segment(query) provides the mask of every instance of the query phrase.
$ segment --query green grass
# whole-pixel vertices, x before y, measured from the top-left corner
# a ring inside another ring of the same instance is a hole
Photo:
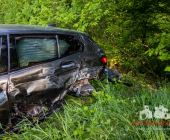
[[[63,139],[76,140],[109,139],[128,139],[147,139],[152,140],[159,139],[168,139],[170,135],[170,126],[154,125],[133,125],[133,121],[141,121],[139,118],[139,111],[144,110],[144,105],[149,105],[149,109],[154,113],[155,107],[159,107],[161,105],[170,110],[170,105],[169,107],[170,99],[169,93],[170,89],[170,83],[165,85],[157,89],[152,88],[152,86],[148,86],[145,82],[140,79],[132,79],[127,77],[123,79],[132,82],[134,85],[131,87],[124,86],[120,84],[112,84],[106,80],[102,82],[92,81],[92,83],[98,93],[94,92],[91,96],[87,97],[80,97],[80,98],[67,95],[65,100],[63,109],[60,111],[55,113],[48,117],[46,121],[39,123],[35,120],[35,124],[33,125],[26,120],[22,122],[23,126],[20,131],[22,131],[22,134],[9,133],[1,137],[1,139],[10,139],[39,140],[50,140]],[[152,119],[146,119],[141,122],[150,121],[148,122],[155,121],[170,121],[157,119],[153,117]]]

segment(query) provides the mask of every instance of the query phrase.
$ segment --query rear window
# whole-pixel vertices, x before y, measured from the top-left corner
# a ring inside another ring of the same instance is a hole
[[[56,39],[46,38],[23,38],[17,41],[17,48],[19,63],[20,67],[28,66],[34,64],[38,62],[40,62],[56,58],[58,57],[57,48],[57,46]]]
[[[61,56],[66,56],[72,54],[73,54],[79,51],[82,45],[80,41],[75,38],[74,36],[66,35],[59,35],[58,37],[59,39],[60,53]]]

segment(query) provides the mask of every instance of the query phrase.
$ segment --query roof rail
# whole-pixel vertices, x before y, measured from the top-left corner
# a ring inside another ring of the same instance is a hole
[[[56,24],[48,24],[47,27],[56,27]]]

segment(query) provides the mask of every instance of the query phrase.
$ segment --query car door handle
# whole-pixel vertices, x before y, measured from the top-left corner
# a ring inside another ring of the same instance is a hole
[[[67,62],[63,64],[62,63],[61,68],[66,69],[71,68],[75,66],[75,62]]]

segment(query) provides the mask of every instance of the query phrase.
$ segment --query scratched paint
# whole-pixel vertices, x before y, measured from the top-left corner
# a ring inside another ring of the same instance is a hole
[[[59,40],[61,35],[70,35],[74,37],[81,42],[81,46],[79,51],[73,54],[59,58],[55,60],[50,61],[28,67],[21,68],[7,73],[0,76],[0,122],[6,125],[11,124],[14,126],[20,121],[22,120],[23,116],[27,117],[28,119],[37,118],[40,120],[44,118],[44,114],[49,115],[53,113],[53,111],[59,111],[62,107],[62,102],[67,93],[75,93],[76,96],[87,96],[88,94],[93,92],[94,88],[88,81],[90,79],[99,78],[104,74],[105,65],[98,60],[106,53],[98,47],[88,34],[76,31],[58,28],[34,26],[8,25],[0,25],[0,36],[5,35],[7,41],[7,34],[9,34],[10,40],[14,39],[13,45],[10,41],[10,47],[15,53],[15,39],[20,38],[25,36],[28,37],[54,36],[59,35]],[[18,57],[11,56],[11,62]],[[7,53],[3,56],[9,57]],[[13,66],[17,66],[15,62],[15,65],[11,65],[11,69]],[[5,44],[2,45],[0,47],[3,48]],[[59,43],[57,49],[59,52]],[[6,46],[6,52],[7,50],[7,44]],[[3,71],[5,69],[2,67]]]

